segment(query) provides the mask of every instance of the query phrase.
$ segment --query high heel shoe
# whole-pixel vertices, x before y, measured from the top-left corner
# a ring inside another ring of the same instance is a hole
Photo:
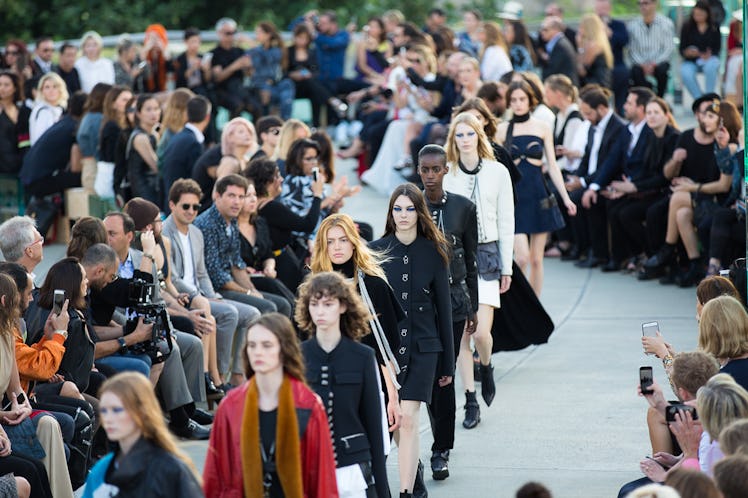
[[[490,362],[488,365],[480,365],[482,383],[481,386],[482,396],[487,405],[490,406],[495,396],[496,391],[495,382],[493,376],[493,367]]]
[[[480,421],[480,408],[476,398],[476,393],[474,392],[466,391],[465,416],[463,423],[463,427],[467,429],[472,429],[476,427]]]
[[[213,410],[213,406],[225,396],[224,390],[219,387],[217,387],[211,378],[209,373],[205,371],[206,401],[208,405],[208,410]]]

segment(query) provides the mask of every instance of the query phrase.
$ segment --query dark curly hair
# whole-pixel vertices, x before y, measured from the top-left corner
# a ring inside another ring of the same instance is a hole
[[[286,171],[288,176],[306,176],[304,172],[303,158],[308,149],[314,149],[319,157],[320,151],[319,144],[315,141],[305,138],[295,140],[291,145],[286,160]]]
[[[274,160],[263,157],[251,161],[247,167],[241,174],[254,184],[257,195],[260,198],[268,196],[268,185],[274,181],[279,170],[277,164]]]
[[[353,283],[348,281],[339,272],[322,272],[315,274],[310,274],[299,288],[299,293],[296,304],[294,317],[300,329],[314,336],[316,328],[309,311],[309,306],[312,299],[318,300],[322,298],[338,299],[340,303],[346,307],[346,311],[341,315],[340,322],[341,334],[353,340],[358,340],[371,331],[368,322],[370,315]]]

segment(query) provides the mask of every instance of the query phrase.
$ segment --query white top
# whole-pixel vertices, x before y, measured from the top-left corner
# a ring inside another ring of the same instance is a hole
[[[483,159],[481,170],[476,174],[468,174],[461,171],[457,165],[449,164],[450,172],[444,176],[443,183],[444,190],[466,197],[474,202],[476,206],[478,229],[478,243],[498,241],[502,265],[502,274],[511,276],[514,238],[514,202],[511,178],[506,167],[497,161]]]
[[[562,144],[565,149],[579,152],[583,154],[586,143],[586,138],[589,127],[589,122],[580,118],[574,118],[566,124],[564,139]],[[565,112],[558,111],[554,132],[556,138],[567,121],[569,114],[575,110],[579,110],[578,105],[575,103],[569,105]],[[558,167],[563,170],[571,172],[577,169],[582,158],[570,159],[564,156],[557,160]]]
[[[115,85],[115,75],[113,63],[110,59],[101,57],[95,61],[92,61],[85,56],[78,59],[75,63],[75,67],[78,71],[81,87],[84,92],[89,93],[97,83],[101,82]]]
[[[194,264],[191,245],[188,234],[184,234],[178,230],[177,231],[180,240],[181,250],[182,248],[184,276],[182,280],[186,287],[188,287],[190,295],[198,292],[197,281],[194,270],[195,266]]]
[[[30,144],[33,146],[46,130],[59,120],[64,110],[58,106],[53,106],[46,101],[36,102],[29,119]]]
[[[498,82],[503,75],[513,70],[511,61],[506,51],[501,47],[497,45],[493,45],[486,48],[480,63],[481,78],[485,81],[489,81]]]
[[[593,136],[593,142],[590,150],[590,154],[588,166],[588,175],[592,175],[597,171],[599,159],[598,155],[604,133],[608,123],[613,115],[613,111],[611,109],[598,123],[595,127],[595,130]]]

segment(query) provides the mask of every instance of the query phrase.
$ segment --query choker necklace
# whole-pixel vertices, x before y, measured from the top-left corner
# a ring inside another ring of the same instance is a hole
[[[520,116],[521,115],[514,115],[511,120],[514,123],[522,123],[528,121],[531,117],[529,112],[525,114]]]
[[[477,166],[472,170],[468,170],[464,165],[461,160],[458,159],[458,165],[461,171],[469,175],[475,175],[479,173],[482,167],[482,158],[479,158],[479,160]]]

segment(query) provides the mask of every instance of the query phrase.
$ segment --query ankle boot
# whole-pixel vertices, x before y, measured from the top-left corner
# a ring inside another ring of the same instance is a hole
[[[683,287],[690,287],[698,284],[704,276],[704,272],[702,268],[700,258],[695,258],[697,259],[690,260],[688,270],[684,273],[677,276],[675,280],[678,286]]]
[[[482,396],[487,405],[490,406],[495,396],[496,391],[495,382],[493,376],[493,367],[490,362],[488,365],[480,365],[482,383],[481,388],[482,392]]]
[[[404,492],[400,492],[399,497],[402,498],[413,498],[413,494],[406,491]]]
[[[413,492],[412,494],[413,498],[428,498],[428,492],[425,485],[424,476],[423,465],[420,459],[419,459],[415,478],[413,488]]]
[[[476,427],[480,421],[480,408],[476,398],[476,393],[467,391],[465,393],[466,398],[465,409],[465,418],[463,422],[463,427],[467,429],[472,429]]]
[[[669,264],[673,258],[675,254],[676,245],[674,244],[665,243],[658,251],[655,255],[651,257],[644,263],[644,267],[650,269],[663,267]]]

